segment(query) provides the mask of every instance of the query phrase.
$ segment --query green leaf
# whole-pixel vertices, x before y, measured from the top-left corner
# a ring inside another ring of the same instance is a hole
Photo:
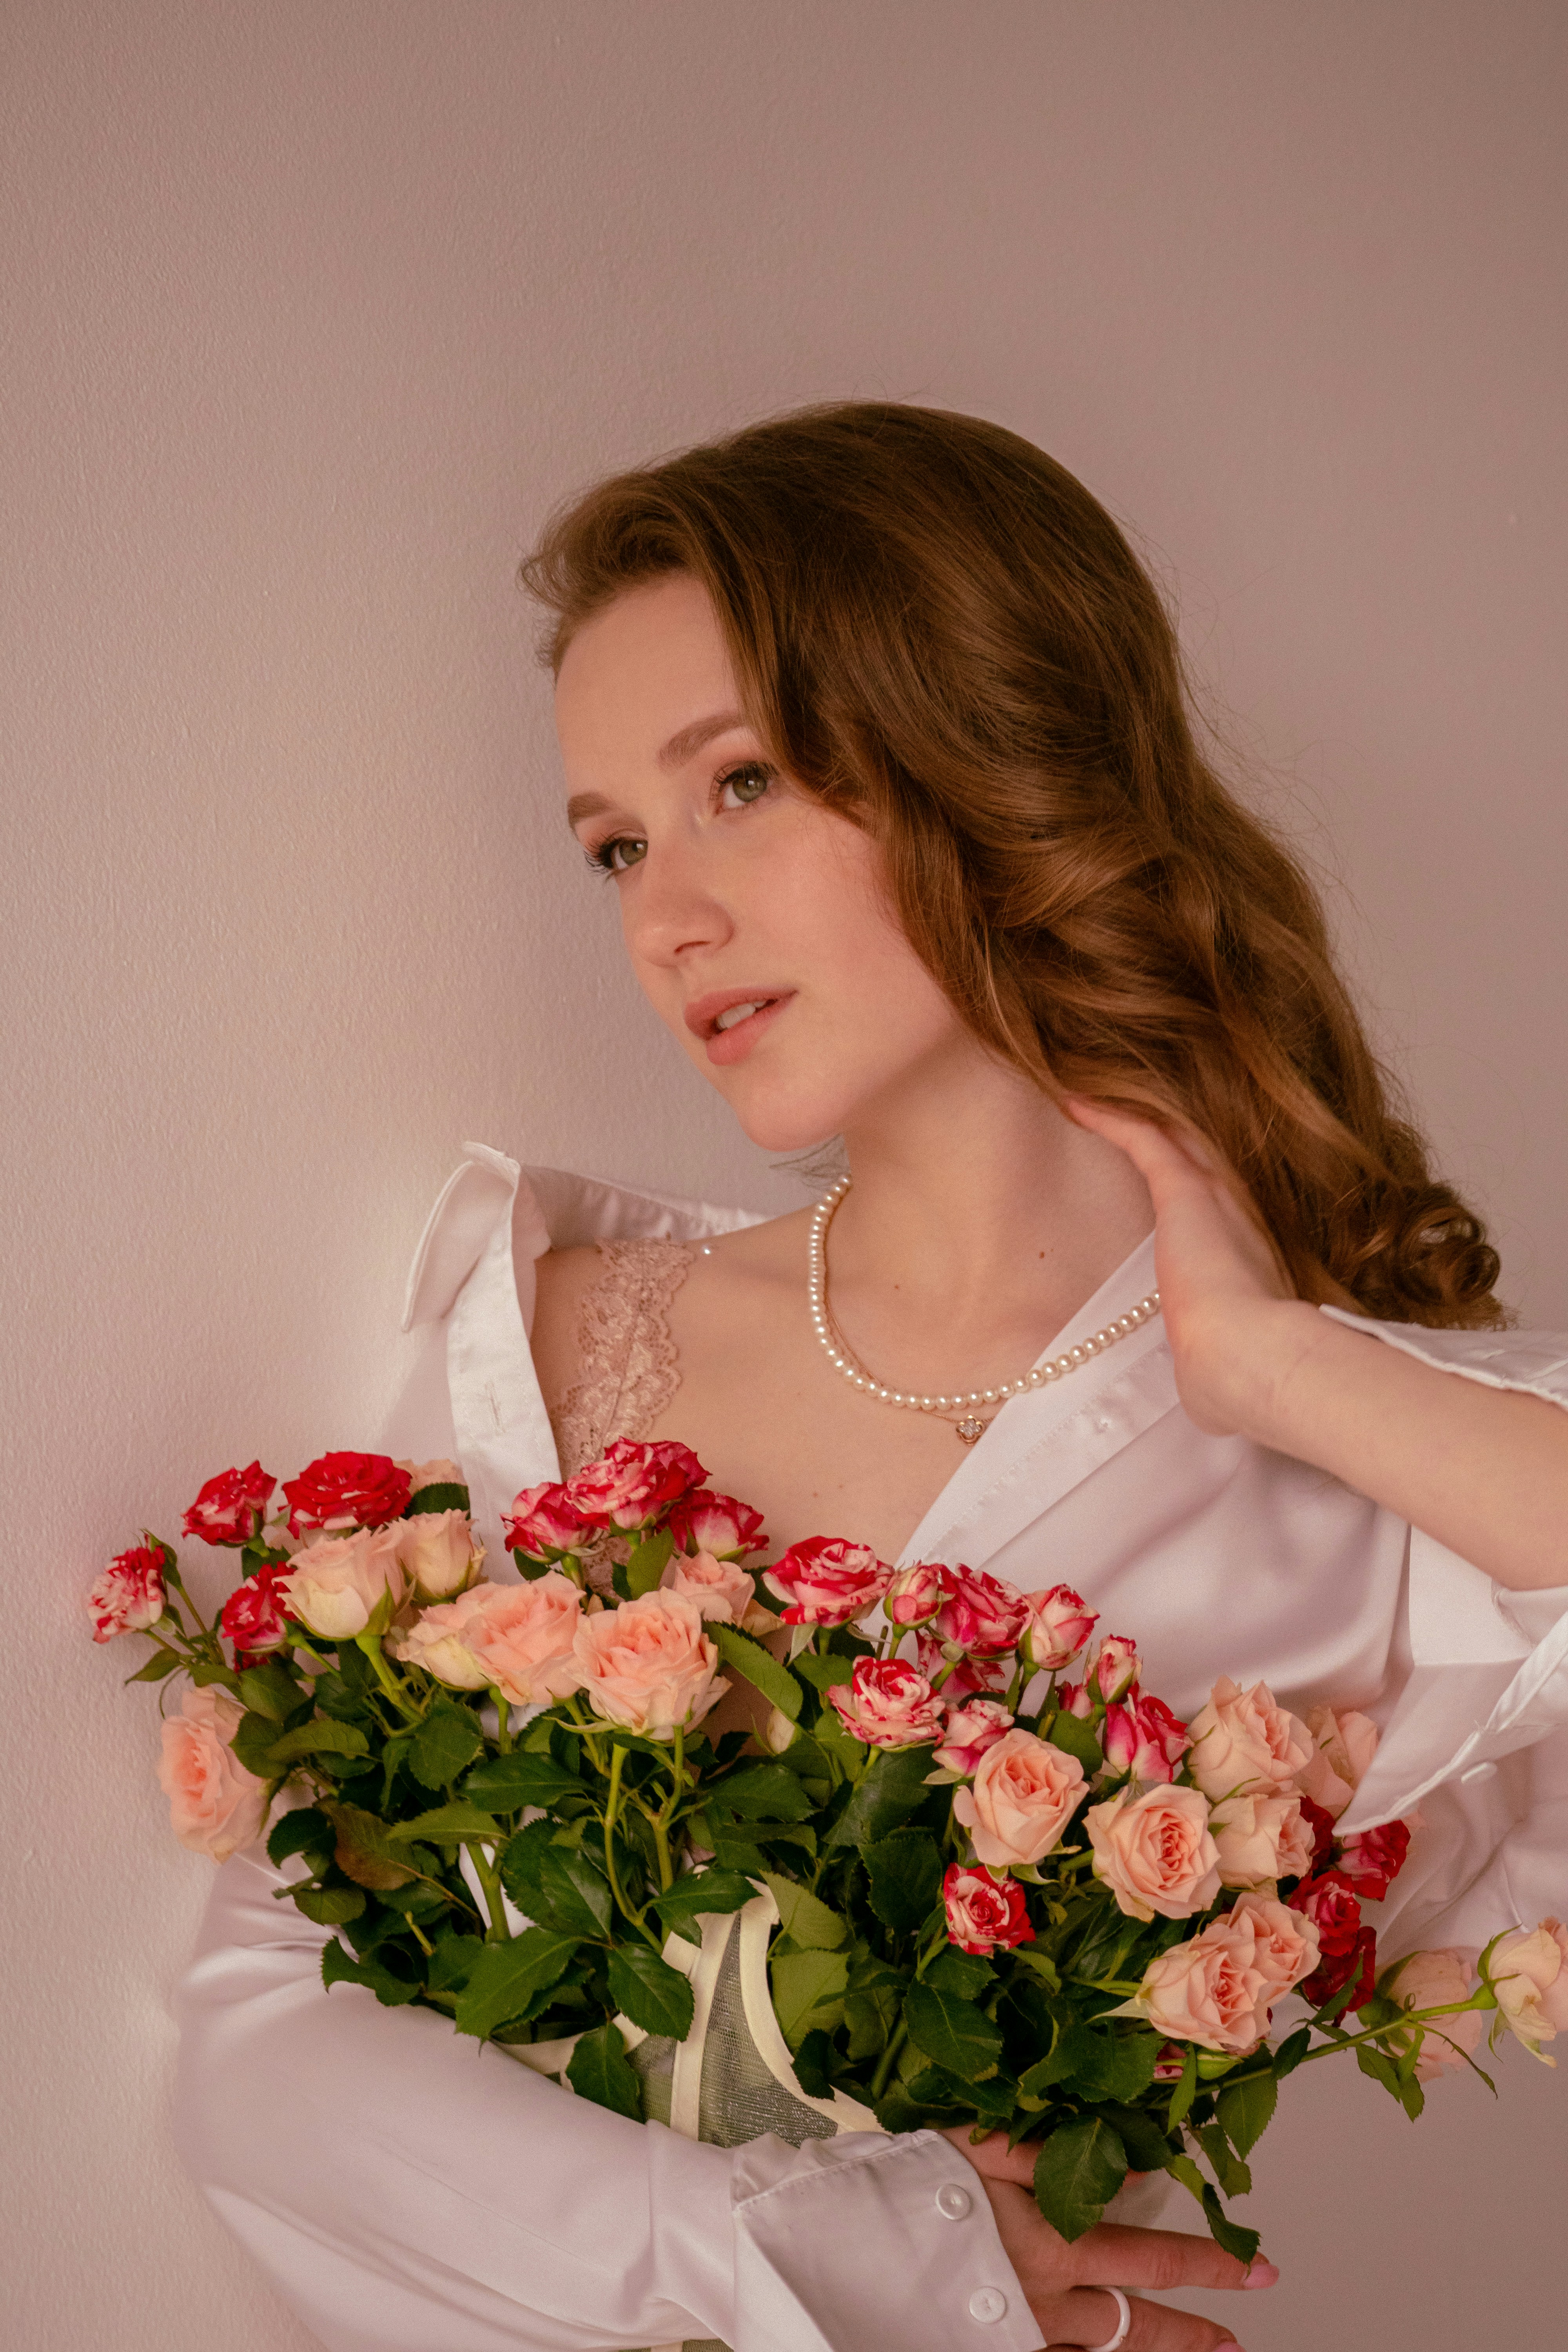
[[[807,1651],[794,1660],[792,1670],[794,1675],[805,1681],[821,1694],[830,1688],[848,1684],[852,1679],[856,1661],[854,1657],[837,1654],[818,1654]]]
[[[1203,2203],[1207,2184],[1194,2160],[1183,2151],[1168,2156],[1164,2168],[1169,2174],[1188,2189],[1199,2204]]]
[[[436,1790],[449,1789],[461,1772],[484,1748],[483,1733],[472,1711],[448,1701],[437,1700],[412,1738],[408,1758],[409,1767],[416,1779],[426,1788]]]
[[[428,1965],[427,1980],[432,1990],[457,1992],[468,1985],[473,1969],[486,1948],[481,1938],[473,1935],[458,1934],[444,1937],[437,1942]]]
[[[325,1813],[314,1806],[300,1808],[282,1815],[275,1823],[267,1841],[268,1858],[278,1867],[295,1853],[318,1853],[325,1860],[331,1856],[336,1835]]]
[[[461,1842],[465,1840],[496,1841],[504,1834],[493,1815],[461,1799],[392,1825],[387,1833],[399,1844],[414,1840],[439,1843]]]
[[[727,1915],[739,1909],[756,1894],[756,1887],[742,1874],[711,1867],[682,1874],[668,1892],[653,1897],[655,1909],[667,1927],[672,1927],[703,1915]]]
[[[516,1833],[502,1846],[498,1865],[503,1889],[515,1904],[526,1911],[536,1911],[542,1904],[541,1872],[542,1853],[552,1842],[556,1825],[548,1819],[539,1819]]]
[[[1249,2193],[1252,2184],[1248,2167],[1233,2154],[1225,2134],[1216,2122],[1197,2126],[1195,2136],[1208,2159],[1220,2190],[1226,2197]]]
[[[319,1925],[341,1925],[358,1917],[366,1908],[365,1895],[355,1887],[313,1887],[302,1885],[292,1890],[292,1900],[304,1916]]]
[[[1366,2075],[1378,2082],[1396,2098],[1401,2096],[1401,2085],[1393,2062],[1372,2045],[1363,2043],[1356,2048],[1356,2056],[1359,2068]]]
[[[195,1686],[200,1688],[217,1684],[237,1696],[239,1679],[237,1674],[227,1666],[205,1660],[199,1660],[191,1666],[191,1679]]]
[[[1310,2026],[1302,2026],[1289,2035],[1274,2055],[1273,2071],[1277,2082],[1282,2080],[1299,2065],[1308,2053],[1311,2041]]]
[[[396,1888],[408,1883],[415,1872],[407,1853],[401,1853],[392,1845],[389,1827],[375,1815],[351,1804],[325,1802],[321,1809],[330,1822],[335,1838],[334,1855],[340,1868],[358,1885],[379,1891]]]
[[[764,1871],[763,1879],[773,1895],[779,1909],[782,1930],[791,1942],[804,1949],[836,1950],[846,1941],[849,1930],[844,1919],[807,1890],[778,1874]]]
[[[1273,2071],[1228,2079],[1217,2095],[1216,2109],[1218,2120],[1238,2157],[1246,2159],[1274,2116],[1278,2096],[1278,2082]]]
[[[575,2094],[635,2121],[643,2121],[642,2082],[626,2059],[625,2041],[618,2028],[611,2022],[581,2034],[565,2072]]]
[[[1142,2172],[1156,2172],[1165,2168],[1170,2152],[1169,2141],[1157,2118],[1146,2110],[1120,2102],[1097,2102],[1098,2109],[1113,2126],[1122,2142],[1131,2168]]]
[[[1190,2111],[1198,2088],[1197,2045],[1189,2043],[1186,2047],[1182,2075],[1173,2089],[1166,2117],[1167,2130],[1174,2130]]]
[[[458,2000],[455,2021],[458,2032],[482,2039],[522,2011],[532,1995],[557,1981],[577,1948],[579,1938],[532,1927],[512,1941],[485,1945]]]
[[[771,1655],[766,1649],[731,1625],[713,1620],[705,1629],[715,1643],[724,1663],[759,1691],[793,1722],[799,1719],[804,1696],[795,1676]]]
[[[1163,2042],[1159,2034],[1142,2031],[1128,2032],[1091,2029],[1086,2038],[1092,2047],[1092,2057],[1079,2069],[1079,2078],[1087,2095],[1096,2100],[1115,2100],[1131,2103],[1139,2099],[1151,2087]]]
[[[606,1876],[582,1849],[552,1843],[544,1848],[541,1856],[540,1883],[545,1905],[559,1927],[584,1937],[600,1937],[608,1935],[614,1904]]]
[[[826,2013],[842,2002],[848,1979],[848,1957],[841,1950],[812,1948],[791,1952],[775,1952],[770,1965],[774,2010],[786,2042],[794,2049],[815,2023],[826,2023]]]
[[[492,1758],[469,1773],[464,1784],[465,1792],[471,1800],[499,1813],[513,1812],[528,1807],[553,1807],[563,1798],[583,1793],[583,1784],[577,1774],[556,1762],[549,1754],[514,1750],[507,1756]]]
[[[125,1678],[126,1683],[153,1683],[162,1680],[175,1670],[183,1662],[176,1651],[160,1648],[136,1671]]]
[[[976,2081],[995,2071],[1005,2041],[1000,2028],[973,2002],[927,1982],[912,1983],[906,1997],[905,2016],[911,2042],[931,2061],[965,2082]]]
[[[610,1955],[608,1969],[609,1991],[620,2012],[647,2032],[669,2035],[682,2041],[691,2027],[694,2011],[693,1993],[689,1981],[647,1946],[637,1943],[616,1948]]]
[[[331,1717],[319,1717],[274,1739],[267,1759],[274,1771],[305,1755],[321,1754],[357,1758],[369,1753],[369,1743],[359,1727]]]
[[[662,1575],[674,1549],[674,1538],[668,1529],[652,1534],[632,1546],[626,1564],[626,1597],[635,1600],[658,1588]]]
[[[1034,2186],[1037,2203],[1047,2220],[1068,2242],[1075,2242],[1100,2221],[1106,2205],[1121,2186],[1129,2168],[1126,2152],[1117,2130],[1101,2116],[1085,2116],[1053,2132],[1043,2145],[1036,2163]]]
[[[297,1682],[275,1661],[262,1667],[247,1669],[238,1675],[238,1694],[247,1707],[280,1723],[300,1705],[305,1695]]]
[[[835,2086],[827,2071],[832,2056],[833,2045],[827,2033],[818,2029],[808,2032],[793,2054],[793,2070],[803,2091],[811,2098],[830,2099],[835,2095]]]
[[[932,1747],[926,1745],[914,1748],[880,1751],[860,1780],[828,1837],[829,1846],[849,1844],[864,1847],[880,1840],[900,1826],[932,1796],[925,1779],[931,1769]]]
[[[1103,1763],[1102,1748],[1089,1722],[1062,1709],[1052,1720],[1049,1730],[1043,1735],[1048,1743],[1079,1759],[1088,1774],[1097,1771]]]
[[[978,1998],[994,1983],[995,1973],[992,1963],[980,1956],[964,1954],[951,1944],[940,1951],[925,1971],[924,1981],[935,1988],[971,2000]]]
[[[865,1848],[864,1856],[868,1876],[870,1906],[876,1916],[896,1931],[908,1932],[921,1927],[940,1898],[943,1872],[942,1855],[934,1840],[924,1832],[908,1829],[897,1831]]]
[[[241,1717],[229,1743],[236,1758],[244,1768],[260,1780],[277,1778],[277,1770],[272,1762],[272,1751],[279,1739],[279,1726],[272,1717],[254,1712],[248,1712]]]
[[[1236,2225],[1226,2215],[1218,2195],[1213,2186],[1205,2183],[1203,2191],[1203,2204],[1212,2235],[1222,2249],[1245,2264],[1250,2264],[1257,2253],[1260,2241],[1258,2231]]]
[[[372,1958],[358,1959],[352,1956],[341,1943],[335,1940],[323,1950],[321,1971],[323,1982],[329,1989],[336,1981],[353,1982],[374,1991],[378,2001],[384,2006],[404,2006],[416,1997],[421,1988],[417,1980],[401,1978]]]
[[[405,1518],[422,1515],[433,1515],[453,1510],[468,1511],[470,1507],[469,1488],[465,1485],[450,1482],[434,1482],[412,1494],[402,1516]]]
[[[713,1805],[725,1806],[747,1820],[793,1822],[808,1819],[816,1811],[798,1777],[779,1761],[752,1764],[710,1784],[704,1782],[705,1794]]]

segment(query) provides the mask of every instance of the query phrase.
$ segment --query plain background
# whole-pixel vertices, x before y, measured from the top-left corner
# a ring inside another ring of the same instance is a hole
[[[1525,1321],[1568,1327],[1568,1252],[1556,1213],[1568,1119],[1563,414],[1565,12],[1514,0],[5,0],[5,715],[4,1198],[16,1223],[5,1311],[4,1713],[15,1749],[5,1814],[8,2341],[27,2352],[297,2352],[308,2340],[179,2174],[167,2142],[168,1991],[195,1925],[208,1867],[170,1841],[152,1775],[157,1702],[86,1638],[84,1587],[145,1518],[168,1532],[202,1477],[256,1452],[284,1475],[321,1445],[371,1442],[405,1361],[394,1330],[405,1262],[429,1200],[470,1134],[537,1160],[771,1207],[804,1197],[746,1147],[637,999],[616,958],[614,911],[563,835],[548,704],[513,567],[549,504],[598,472],[813,397],[889,394],[984,413],[1044,443],[1131,523],[1179,603],[1185,641],[1267,806],[1331,876],[1343,953],[1446,1165],[1489,1213]],[[1415,2131],[1372,2084],[1316,2068],[1259,2152],[1254,2210],[1286,2282],[1241,2313],[1248,2352],[1346,2345],[1406,2352],[1560,2338],[1568,2082],[1510,2060],[1498,2108],[1472,2079],[1444,2089]]]

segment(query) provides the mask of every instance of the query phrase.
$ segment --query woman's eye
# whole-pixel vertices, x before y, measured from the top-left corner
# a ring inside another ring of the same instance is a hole
[[[773,771],[763,763],[747,762],[726,772],[720,780],[720,803],[721,807],[749,806],[761,798],[773,780]]]
[[[588,853],[589,864],[604,873],[614,874],[624,872],[646,856],[647,849],[647,839],[632,836],[616,836],[601,844]]]

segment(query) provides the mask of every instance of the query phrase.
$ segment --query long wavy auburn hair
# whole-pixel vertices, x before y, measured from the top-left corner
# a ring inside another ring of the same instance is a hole
[[[1226,788],[1200,748],[1174,630],[1155,587],[1110,516],[1064,467],[1014,433],[963,415],[888,403],[847,403],[796,412],[601,483],[555,513],[521,576],[553,616],[542,656],[555,668],[580,625],[624,590],[676,571],[702,582],[722,624],[752,723],[787,774],[878,837],[906,935],[977,1037],[1043,1087],[1198,1130],[1235,1171],[1306,1299],[1347,1298],[1375,1317],[1444,1327],[1499,1324],[1498,1258],[1476,1213],[1434,1174],[1333,966],[1319,895],[1289,850]]]

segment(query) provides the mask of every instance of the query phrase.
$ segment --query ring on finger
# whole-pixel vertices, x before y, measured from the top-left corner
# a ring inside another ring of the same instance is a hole
[[[1106,2293],[1112,2297],[1118,2308],[1118,2325],[1114,2335],[1103,2344],[1093,2347],[1087,2347],[1087,2352],[1118,2352],[1124,2344],[1131,2328],[1131,2313],[1128,2297],[1120,2288],[1098,2284],[1093,2291]]]

